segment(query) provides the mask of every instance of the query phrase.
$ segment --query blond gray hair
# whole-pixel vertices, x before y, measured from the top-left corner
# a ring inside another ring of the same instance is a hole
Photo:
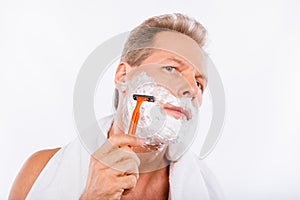
[[[193,18],[187,16],[179,13],[173,14],[168,14],[157,16],[152,17],[146,20],[141,24],[132,30],[124,46],[123,53],[122,51],[121,61],[126,62],[132,66],[138,66],[153,52],[153,48],[149,48],[153,42],[154,37],[157,33],[165,31],[169,31],[181,33],[186,35],[193,39],[201,48],[205,44],[206,36],[207,31],[200,23]]]

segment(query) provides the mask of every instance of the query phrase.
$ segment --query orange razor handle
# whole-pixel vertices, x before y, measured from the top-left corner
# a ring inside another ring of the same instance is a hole
[[[140,115],[140,107],[143,102],[148,100],[148,98],[147,97],[143,97],[137,96],[136,98],[137,102],[136,106],[133,112],[131,120],[129,129],[128,134],[133,135],[136,133],[136,127],[137,127]]]

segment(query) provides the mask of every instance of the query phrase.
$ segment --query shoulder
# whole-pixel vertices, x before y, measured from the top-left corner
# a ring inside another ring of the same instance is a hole
[[[25,163],[18,174],[13,184],[10,192],[9,199],[25,199],[32,186],[37,178],[48,162],[60,148],[54,148],[56,149],[52,149],[42,150],[37,152],[30,156]]]

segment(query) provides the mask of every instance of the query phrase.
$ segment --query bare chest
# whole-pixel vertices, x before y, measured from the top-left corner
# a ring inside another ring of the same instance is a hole
[[[122,195],[121,200],[141,200],[139,199],[148,200],[168,200],[169,192],[169,184],[168,179],[162,180],[161,179],[156,182],[157,183],[154,182],[143,185],[144,184],[137,184],[135,190],[125,195]]]

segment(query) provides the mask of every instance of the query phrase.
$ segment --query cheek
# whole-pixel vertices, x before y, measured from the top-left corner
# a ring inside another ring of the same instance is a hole
[[[203,95],[201,91],[199,89],[198,95],[194,98],[193,98],[192,102],[194,107],[198,108],[202,105]]]
[[[177,96],[176,91],[177,93],[178,89],[184,80],[181,79],[181,77],[175,74],[168,74],[161,72],[159,72],[156,74],[151,75],[153,78],[155,82],[158,85],[162,86],[168,89],[173,95]]]

